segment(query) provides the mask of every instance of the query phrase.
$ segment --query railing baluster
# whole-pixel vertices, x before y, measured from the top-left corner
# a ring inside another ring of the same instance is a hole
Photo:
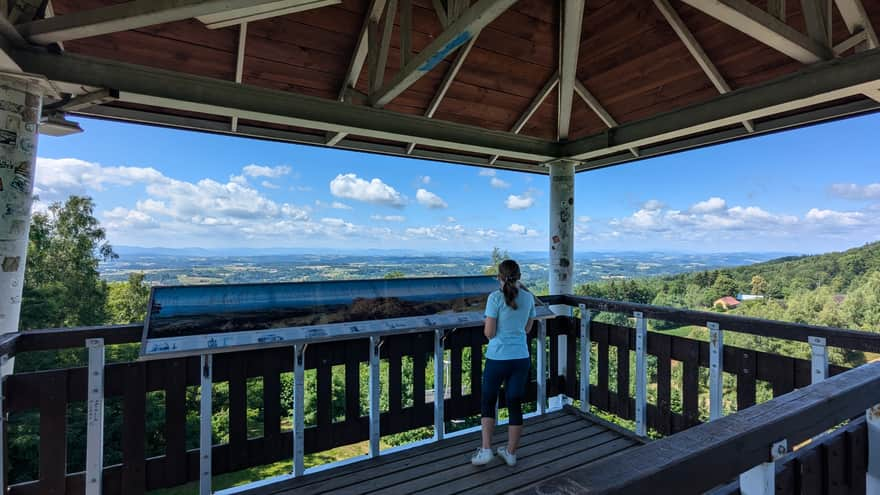
[[[546,373],[546,320],[540,320],[538,324],[537,361],[537,407],[538,413],[542,415],[546,412],[547,406]]]
[[[821,337],[815,337],[811,336],[807,338],[811,348],[811,360],[812,364],[811,383],[817,383],[825,380],[828,376],[828,364],[826,343],[826,339]]]
[[[444,330],[437,329],[434,333],[434,436],[435,440],[442,440],[445,435],[444,403],[445,399],[444,362]]]
[[[584,304],[579,305],[580,313],[580,322],[581,358],[580,362],[581,366],[580,373],[580,409],[584,412],[589,412],[590,408],[590,399],[589,395],[590,387],[591,363],[591,344],[590,327],[592,316],[592,312],[586,309]]]
[[[88,495],[100,495],[102,491],[103,479],[103,449],[104,403],[104,340],[100,338],[86,340],[88,359],[87,428],[85,492]]]
[[[635,312],[636,326],[635,340],[636,348],[636,396],[635,405],[636,435],[643,437],[647,434],[646,420],[647,398],[647,364],[646,360],[647,342],[647,322],[642,312]],[[618,361],[623,359],[628,361],[629,357],[628,354],[623,356],[618,356]],[[628,398],[628,389],[625,394]],[[628,388],[628,384],[623,385]]]
[[[741,474],[739,478],[740,484],[740,493],[743,495],[775,495],[776,460],[785,455],[788,451],[786,440],[782,440],[773,444],[770,449],[770,461],[761,464]]]
[[[709,370],[710,406],[710,421],[720,419],[723,415],[723,332],[720,328],[719,324],[715,322],[708,322],[707,325],[710,335],[710,366]]]
[[[381,338],[377,336],[370,336],[370,343],[369,393],[369,453],[370,457],[377,457],[380,452],[380,353]]]
[[[307,344],[299,344],[294,346],[293,413],[293,470],[294,476],[302,476],[305,470],[304,465],[304,417],[305,401],[304,378],[304,361]]]
[[[866,426],[868,453],[868,461],[866,473],[866,489],[865,493],[870,494],[880,493],[880,403],[866,410]]]
[[[213,375],[213,355],[204,353],[201,357],[200,406],[200,441],[199,445],[200,457],[200,472],[199,491],[200,495],[210,495],[212,486],[212,409]]]

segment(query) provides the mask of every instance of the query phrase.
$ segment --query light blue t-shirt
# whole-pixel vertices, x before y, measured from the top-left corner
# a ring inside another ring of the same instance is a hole
[[[497,327],[495,336],[489,342],[486,355],[487,359],[500,360],[505,360],[529,358],[529,352],[525,329],[528,320],[536,315],[534,298],[532,294],[520,289],[516,299],[517,309],[512,308],[506,304],[503,293],[498,289],[489,295],[485,312],[485,317],[497,318]]]

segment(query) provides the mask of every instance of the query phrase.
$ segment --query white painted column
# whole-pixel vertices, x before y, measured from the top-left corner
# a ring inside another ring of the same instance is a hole
[[[2,74],[0,78],[0,203],[3,207],[0,217],[0,333],[18,332],[30,222],[39,122],[43,95],[46,82],[33,76]],[[7,363],[10,372],[14,360],[10,359]]]
[[[574,242],[574,195],[575,161],[561,160],[549,164],[550,175],[549,240],[550,267],[549,272],[549,290],[551,295],[573,294]],[[558,338],[558,373],[565,377],[567,370],[567,336],[561,335]],[[553,305],[550,309],[557,314],[571,316],[571,308],[566,305]]]

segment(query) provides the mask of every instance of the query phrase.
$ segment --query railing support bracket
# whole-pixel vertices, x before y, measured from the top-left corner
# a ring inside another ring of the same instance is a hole
[[[635,405],[636,435],[644,438],[647,434],[646,416],[647,404],[647,321],[642,312],[634,312],[634,316],[636,320],[635,336],[636,354],[636,394]],[[624,356],[623,359],[628,359],[628,356]]]
[[[88,375],[87,384],[88,388],[87,399],[87,430],[85,491],[86,495],[100,495],[102,491],[103,477],[104,384],[104,367],[105,363],[104,342],[102,338],[86,339],[86,346],[88,350]]]
[[[382,342],[380,337],[375,335],[370,337],[370,356],[369,379],[369,457],[378,457],[380,453],[380,354],[380,349]]]
[[[442,440],[445,436],[445,414],[444,409],[445,395],[444,350],[445,332],[441,328],[434,331],[434,437],[437,441]]]
[[[590,396],[591,356],[591,339],[590,328],[592,317],[592,312],[586,309],[585,305],[579,304],[580,316],[580,344],[581,358],[580,362],[581,366],[580,371],[580,408],[582,412],[590,412]]]
[[[826,339],[821,337],[815,337],[811,336],[807,338],[811,348],[811,360],[812,364],[811,383],[815,384],[824,380],[828,377],[828,364],[826,343]]]
[[[742,495],[775,495],[775,462],[788,453],[787,440],[783,440],[773,443],[770,449],[769,461],[761,464],[740,475],[740,491]]]
[[[199,495],[210,495],[212,488],[212,404],[213,382],[213,355],[204,353],[201,357],[200,402],[200,441],[199,448],[200,470]]]
[[[710,421],[720,419],[723,415],[723,332],[717,322],[708,322],[707,324],[710,334],[710,366],[709,370],[710,406]]]
[[[306,344],[299,344],[294,346],[293,421],[293,474],[297,477],[303,475],[305,470],[304,465],[304,420],[305,396],[304,385],[305,361]]]

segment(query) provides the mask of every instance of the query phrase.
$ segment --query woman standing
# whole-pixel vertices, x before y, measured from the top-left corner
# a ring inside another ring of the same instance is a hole
[[[489,463],[494,455],[491,449],[491,441],[496,421],[496,403],[501,385],[504,384],[509,415],[508,438],[507,447],[498,447],[497,452],[510,467],[516,464],[516,452],[521,434],[523,421],[521,405],[529,375],[530,359],[526,335],[531,329],[536,314],[534,298],[531,293],[519,289],[521,274],[518,264],[512,260],[506,260],[498,265],[498,278],[502,285],[501,289],[493,292],[488,296],[484,334],[489,340],[482,380],[481,415],[482,445],[471,458],[472,464],[480,466]]]

